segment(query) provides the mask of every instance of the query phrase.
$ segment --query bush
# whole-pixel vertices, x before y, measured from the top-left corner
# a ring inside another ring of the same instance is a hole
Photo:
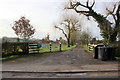
[[[24,52],[21,53],[26,54],[28,53],[28,43],[23,42],[25,43],[21,42],[23,43],[19,42],[4,42],[6,43],[2,43],[2,57],[8,56],[15,55],[19,53],[19,49],[22,49],[20,50]]]
[[[115,57],[116,55],[116,57],[120,57],[120,42],[114,42],[116,43],[112,43],[111,45],[116,47]]]

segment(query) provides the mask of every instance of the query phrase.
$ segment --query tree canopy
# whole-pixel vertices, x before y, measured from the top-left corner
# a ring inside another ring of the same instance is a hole
[[[12,28],[15,32],[15,34],[19,37],[24,38],[22,39],[27,39],[31,38],[34,33],[35,33],[35,29],[33,27],[30,23],[30,20],[26,19],[25,17],[21,17],[17,22],[16,20]]]

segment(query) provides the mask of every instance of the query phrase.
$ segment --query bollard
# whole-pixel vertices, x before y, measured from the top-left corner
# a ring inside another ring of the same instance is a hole
[[[62,46],[60,42],[60,52],[61,50],[61,46]]]
[[[52,44],[50,42],[50,51],[51,53]]]

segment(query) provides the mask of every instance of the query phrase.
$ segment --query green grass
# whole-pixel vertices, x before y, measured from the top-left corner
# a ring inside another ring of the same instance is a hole
[[[17,55],[11,55],[13,56],[1,57],[0,60],[10,59],[11,58],[15,58],[19,56]]]
[[[86,45],[84,45],[83,48],[85,51],[88,51],[88,46]]]
[[[87,45],[83,45],[83,49],[88,52],[93,54],[93,50],[92,48],[90,52],[89,49]]]
[[[56,51],[60,51],[60,46],[55,44],[52,44],[52,49],[51,50],[52,52]],[[66,46],[68,45],[62,45],[61,51],[62,50],[63,51],[72,49],[76,47],[76,45],[69,47]],[[49,46],[46,48],[42,47],[42,49],[41,47],[39,52],[50,52],[50,47]]]
[[[76,45],[69,47],[66,46],[68,45],[63,45],[62,48],[63,52],[65,50],[69,50],[75,48],[76,46]]]
[[[120,59],[120,57],[115,57],[116,59]]]

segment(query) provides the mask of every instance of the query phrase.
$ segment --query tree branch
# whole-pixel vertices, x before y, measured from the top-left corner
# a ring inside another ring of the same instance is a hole
[[[60,24],[64,24],[67,28],[69,31],[70,25],[70,20],[69,19],[65,19],[67,20],[63,20],[65,21]],[[65,22],[66,22],[66,23],[65,24]]]
[[[115,11],[116,5],[114,5],[114,7],[112,11],[107,8],[106,9],[108,12],[108,14],[113,14]]]
[[[94,1],[92,5],[90,7],[89,4],[89,0],[86,2],[86,5],[79,3],[81,2],[76,2],[74,5],[73,2],[70,2],[70,7],[66,8],[69,9],[73,9],[78,13],[85,14],[83,15],[90,16],[90,10],[91,12],[93,5],[94,7],[95,1],[95,0]],[[89,11],[80,11],[76,9],[78,8],[76,7],[81,6],[85,8],[89,9]]]
[[[89,0],[87,0],[86,5],[87,6],[89,6]]]
[[[91,8],[88,6],[86,6],[80,3],[80,2],[76,2],[78,3],[76,4],[86,8]],[[88,2],[88,1],[87,0],[87,2]]]
[[[81,13],[86,15],[90,12],[88,11],[79,11],[75,9],[75,10],[77,13]]]
[[[91,7],[90,6],[91,10],[93,6],[94,6],[95,2],[95,0],[94,1]]]
[[[62,31],[62,32],[65,36],[67,39],[67,34],[63,31],[65,30],[59,27],[55,26],[53,27],[57,28]]]
[[[105,9],[109,12],[108,13],[106,17],[110,15],[112,15],[113,19],[114,17],[115,23],[117,21],[116,16],[116,14],[114,14],[116,7],[116,5],[114,5],[114,7],[112,11],[107,8]]]

